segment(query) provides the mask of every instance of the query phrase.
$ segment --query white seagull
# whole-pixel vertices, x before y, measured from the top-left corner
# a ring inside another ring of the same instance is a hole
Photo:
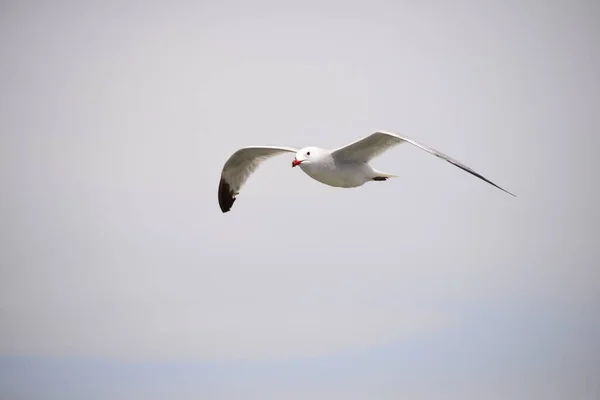
[[[447,161],[509,194],[516,197],[514,194],[500,187],[465,165],[438,151],[419,143],[408,137],[385,131],[379,131],[343,147],[331,150],[312,146],[303,148],[299,150],[289,147],[269,146],[252,146],[241,148],[231,155],[224,165],[221,175],[218,192],[218,199],[220,207],[223,213],[230,211],[242,187],[250,176],[264,160],[276,155],[287,152],[296,153],[291,167],[301,166],[302,171],[317,181],[333,187],[350,188],[358,187],[370,181],[383,181],[398,176],[378,171],[370,166],[369,162],[392,147],[405,142],[415,146]]]

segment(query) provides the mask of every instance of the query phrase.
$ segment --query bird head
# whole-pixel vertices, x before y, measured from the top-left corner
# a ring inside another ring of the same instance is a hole
[[[293,161],[292,162],[292,167],[294,167],[309,163],[317,157],[319,153],[319,149],[312,147],[305,147],[297,152]]]

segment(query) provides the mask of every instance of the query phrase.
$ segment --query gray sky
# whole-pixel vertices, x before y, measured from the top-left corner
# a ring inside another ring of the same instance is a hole
[[[203,2],[1,3],[0,8],[0,190],[0,398],[247,398],[399,398],[597,398],[600,369],[600,274],[598,261],[600,167],[595,154],[600,143],[599,6],[591,1],[511,1],[501,2],[307,2],[285,5],[275,2]],[[376,168],[401,175],[400,179],[347,191],[322,185],[290,166],[290,156],[282,155],[265,162],[249,180],[230,214],[220,213],[216,193],[221,167],[231,153],[244,145],[340,146],[380,129],[404,133],[463,162],[518,196],[512,197],[411,146],[398,146],[374,161]]]

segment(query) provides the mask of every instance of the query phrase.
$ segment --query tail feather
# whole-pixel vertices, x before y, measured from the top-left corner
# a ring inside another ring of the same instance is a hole
[[[399,178],[399,176],[398,175],[390,174],[386,173],[388,172],[374,171],[375,173],[375,177],[378,178]]]
[[[379,171],[374,171],[375,175],[373,178],[374,181],[385,181],[390,178],[397,178],[400,176],[392,174]]]

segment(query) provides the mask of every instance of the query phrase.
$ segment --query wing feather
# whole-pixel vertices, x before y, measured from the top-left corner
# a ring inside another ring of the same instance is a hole
[[[237,196],[249,177],[258,167],[262,162],[276,155],[287,152],[297,152],[297,150],[289,147],[267,146],[248,146],[240,149],[233,153],[225,163],[221,174],[218,191],[218,197],[219,205],[223,213],[230,211]]]
[[[364,138],[337,149],[332,152],[333,157],[344,161],[357,161],[368,162],[396,145],[406,142],[411,144],[454,165],[459,168],[479,178],[501,190],[515,197],[515,195],[492,182],[469,167],[441,152],[416,141],[406,136],[384,131],[378,131]]]
[[[389,134],[382,132],[376,132],[372,134],[333,151],[332,155],[340,160],[369,162],[374,158],[382,154],[386,151],[395,146],[400,144],[404,141],[399,135]]]

